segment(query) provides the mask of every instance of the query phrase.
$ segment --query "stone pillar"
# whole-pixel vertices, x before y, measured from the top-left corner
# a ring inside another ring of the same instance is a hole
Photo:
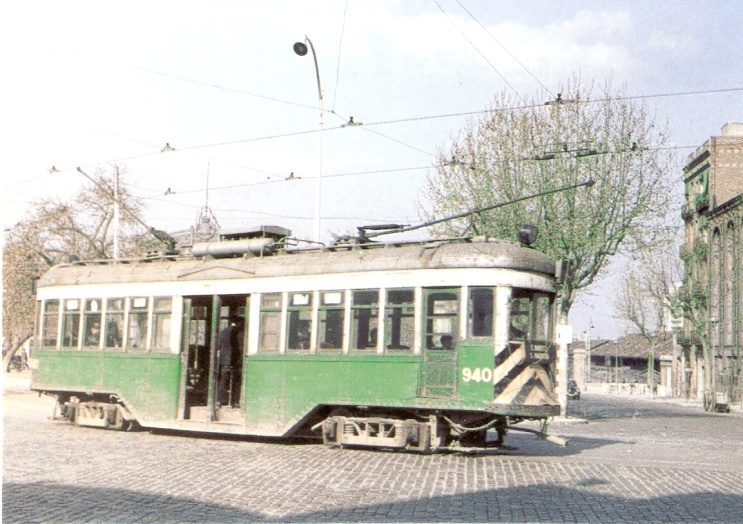
[[[660,396],[672,396],[672,389],[673,383],[672,376],[673,356],[664,355],[659,357],[660,363],[660,382],[658,386],[657,393]]]
[[[572,354],[573,354],[572,367],[572,377],[577,382],[579,387],[584,391],[586,384],[586,378],[585,374],[586,366],[586,357],[587,353],[584,348],[574,348]]]
[[[569,345],[572,341],[572,325],[558,325],[556,331],[557,354],[556,371],[558,400],[560,405],[560,414],[563,418],[567,416],[567,391],[568,369],[568,349]]]

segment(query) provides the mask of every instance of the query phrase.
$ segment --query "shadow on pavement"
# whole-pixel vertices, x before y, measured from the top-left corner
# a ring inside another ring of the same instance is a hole
[[[279,517],[271,517],[238,506],[250,506],[249,489],[246,485],[246,496],[231,506],[163,495],[153,495],[130,490],[78,487],[53,483],[7,484],[3,486],[3,522],[153,522],[491,522],[711,522],[743,522],[743,496],[705,492],[644,498],[616,497],[599,491],[611,489],[611,482],[589,478],[576,480],[574,488],[543,483],[522,487],[507,487],[468,493],[432,497],[424,495],[382,504],[365,504],[366,493],[319,493],[313,503],[319,509],[307,512],[285,512]],[[429,492],[434,480],[420,478],[423,493]],[[277,497],[277,502],[292,505],[291,496],[284,493]],[[369,497],[379,496],[370,492]]]
[[[207,503],[180,497],[157,495],[121,489],[92,488],[43,482],[24,484],[11,483],[3,485],[2,509],[3,523],[60,522],[70,523],[85,522],[137,522],[141,521],[163,523],[169,522],[200,523],[250,522],[265,519],[262,515],[216,503]]]
[[[384,504],[345,508],[291,515],[280,520],[290,522],[530,522],[737,522],[743,520],[743,496],[712,493],[702,493],[641,499],[632,499],[601,494],[578,488],[585,486],[602,486],[608,482],[597,479],[586,479],[576,482],[576,489],[546,484],[488,490],[466,494],[435,497]]]

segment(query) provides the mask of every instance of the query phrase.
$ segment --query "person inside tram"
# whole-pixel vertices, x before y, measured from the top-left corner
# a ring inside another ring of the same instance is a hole
[[[454,343],[453,336],[449,334],[441,335],[440,342],[443,350],[453,350],[454,348]]]
[[[106,347],[120,347],[122,342],[119,327],[116,321],[112,320],[108,322],[106,332]]]
[[[222,330],[218,338],[219,358],[219,370],[218,403],[221,405],[229,405],[237,399],[232,399],[232,386],[233,382],[236,377],[233,377],[233,363],[242,357],[242,349],[244,326],[243,318],[235,316],[230,318],[228,326]]]
[[[91,325],[90,330],[86,337],[86,346],[98,346],[100,343],[101,333],[100,322],[96,321]]]
[[[369,331],[369,337],[368,341],[366,345],[366,348],[376,348],[377,346],[377,337],[378,331],[376,327],[372,327]]]

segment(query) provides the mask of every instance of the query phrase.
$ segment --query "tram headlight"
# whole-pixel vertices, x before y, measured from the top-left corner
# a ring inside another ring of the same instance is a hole
[[[529,246],[535,242],[538,236],[538,232],[536,226],[529,224],[522,224],[518,232],[518,239],[521,244],[525,246]]]

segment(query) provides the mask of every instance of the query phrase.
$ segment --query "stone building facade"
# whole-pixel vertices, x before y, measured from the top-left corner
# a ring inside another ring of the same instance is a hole
[[[686,270],[685,281],[680,295],[688,308],[683,333],[679,338],[681,350],[677,357],[681,371],[679,389],[689,397],[704,398],[704,377],[708,376],[709,392],[717,402],[723,406],[731,402],[741,402],[743,395],[743,287],[743,123],[729,123],[723,127],[720,136],[713,136],[688,157],[684,169],[684,178],[686,202],[682,211],[685,228],[685,236],[681,254]]]

